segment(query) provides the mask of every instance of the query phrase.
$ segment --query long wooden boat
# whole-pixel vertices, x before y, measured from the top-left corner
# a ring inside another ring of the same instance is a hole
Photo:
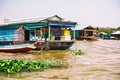
[[[72,41],[52,41],[48,42],[48,46],[49,44],[48,49],[53,50],[65,50],[70,48],[74,43],[74,41],[70,40]]]
[[[35,49],[35,47],[29,44],[18,44],[14,45],[1,45],[0,48],[0,52],[15,52],[13,53],[20,52],[27,52],[31,50]]]
[[[57,40],[59,41],[56,40],[54,41],[47,41],[43,43],[42,41],[42,43],[40,42],[35,42],[37,43],[41,43],[39,44],[41,45],[37,45],[36,48],[36,49],[47,50],[64,50],[68,49],[74,44],[74,40],[68,41],[63,41]]]

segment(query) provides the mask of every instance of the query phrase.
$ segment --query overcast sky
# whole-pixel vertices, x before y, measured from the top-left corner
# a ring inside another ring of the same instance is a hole
[[[119,27],[120,25],[120,0],[0,0],[0,23],[3,23],[4,21],[4,19],[8,19],[12,21],[15,20],[27,19],[34,18],[47,17],[55,15],[57,15],[68,20],[69,20],[73,21],[78,22],[80,28],[83,28],[89,26],[87,25],[92,25],[94,27],[100,27],[98,26],[107,27]]]

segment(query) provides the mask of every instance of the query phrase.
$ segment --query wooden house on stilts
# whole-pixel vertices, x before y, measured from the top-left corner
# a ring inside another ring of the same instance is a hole
[[[76,32],[75,36],[76,34],[76,39],[79,40],[96,40],[99,35],[99,31],[95,28],[90,25],[80,30],[76,30],[75,34]]]
[[[63,49],[67,49],[72,46],[72,45],[74,42],[75,36],[73,37],[72,38],[71,33],[72,29],[74,29],[77,23],[75,22],[67,21],[60,17],[56,15],[51,17],[39,19],[34,20],[32,19],[33,20],[23,21],[13,22],[7,23],[0,25],[0,45],[5,45],[14,44],[14,40],[15,40],[17,41],[15,42],[20,44],[17,40],[19,41],[20,40],[18,36],[18,39],[15,39],[15,33],[18,28],[22,27],[22,28],[24,32],[24,36],[23,34],[21,35],[23,39],[21,39],[25,42],[24,43],[34,44],[35,45],[37,49],[58,49],[56,50]]]

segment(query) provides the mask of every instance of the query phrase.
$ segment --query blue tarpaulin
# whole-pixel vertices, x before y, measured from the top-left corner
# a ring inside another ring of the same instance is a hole
[[[49,22],[49,25],[52,26],[58,26],[71,27],[75,27],[76,25],[76,23],[69,23],[57,22]]]
[[[5,25],[1,26],[0,24],[0,30],[14,30],[19,28],[19,25]]]

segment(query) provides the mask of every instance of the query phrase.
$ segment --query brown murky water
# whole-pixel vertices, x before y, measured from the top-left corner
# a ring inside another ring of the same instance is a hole
[[[33,51],[26,53],[5,53],[0,53],[0,59],[60,59],[64,60],[68,62],[70,66],[66,69],[49,69],[42,72],[24,72],[20,74],[16,74],[8,75],[0,73],[0,80],[120,80],[120,40],[101,40],[97,41],[78,41],[72,46],[70,50],[61,50],[51,51],[53,50],[47,51]],[[86,53],[85,55],[75,56],[72,55],[73,51],[77,49],[78,51],[79,49],[85,52]]]

